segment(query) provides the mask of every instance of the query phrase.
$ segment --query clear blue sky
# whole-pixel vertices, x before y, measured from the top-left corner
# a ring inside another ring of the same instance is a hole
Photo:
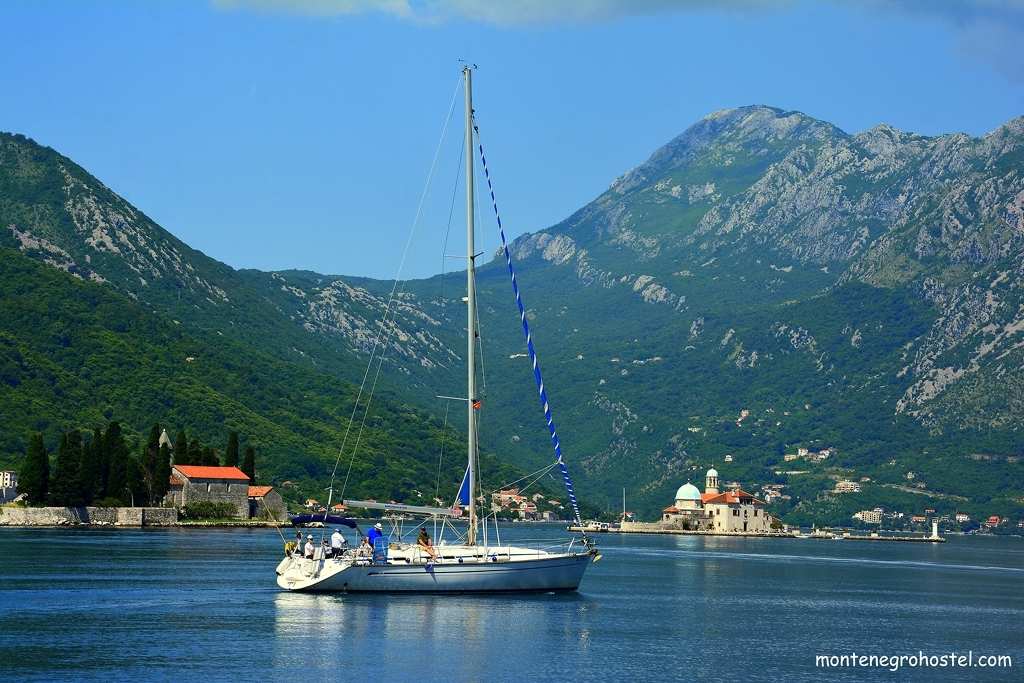
[[[0,129],[24,133],[74,159],[187,243],[233,266],[267,269],[304,268],[330,273],[392,277],[458,77],[457,57],[477,61],[476,103],[507,229],[514,234],[542,229],[566,217],[703,115],[716,109],[754,103],[797,109],[854,133],[882,122],[928,135],[961,130],[977,136],[1024,112],[1023,10],[1016,0],[963,3],[867,0],[862,3],[739,0],[713,10],[709,1],[583,0],[573,5],[527,0],[497,4],[467,0],[256,0],[36,1],[11,0],[0,5],[5,44],[0,59]],[[461,122],[456,116],[405,274],[426,276],[442,269],[441,248],[457,164]],[[493,222],[482,223],[482,248],[496,247]],[[459,251],[460,239],[453,237],[448,251]]]

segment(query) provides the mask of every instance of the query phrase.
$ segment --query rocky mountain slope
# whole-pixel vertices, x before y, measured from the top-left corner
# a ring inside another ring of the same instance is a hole
[[[822,493],[838,477],[866,476],[889,493],[915,476],[908,503],[959,494],[980,508],[1019,512],[1024,491],[1019,420],[1024,413],[1024,279],[1024,119],[1016,119],[980,139],[958,134],[929,138],[882,126],[854,135],[799,113],[761,106],[715,112],[685,131],[561,224],[518,238],[512,246],[564,447],[591,498],[614,500],[624,485],[640,510],[656,511],[679,483],[715,463],[725,477],[751,484],[775,479],[797,494],[790,515],[814,515],[836,503]],[[192,330],[255,345],[276,357],[333,376],[359,380],[392,283],[303,272],[235,271],[183,245],[68,159],[18,136],[0,136],[0,243],[85,279],[103,284]],[[490,447],[524,466],[549,461],[549,446],[533,391],[504,265],[496,262],[479,270],[486,382],[483,428]],[[445,409],[432,397],[459,385],[464,318],[459,274],[403,283],[383,365],[386,385],[438,415]],[[781,457],[800,446],[837,448],[838,457],[801,475]]]

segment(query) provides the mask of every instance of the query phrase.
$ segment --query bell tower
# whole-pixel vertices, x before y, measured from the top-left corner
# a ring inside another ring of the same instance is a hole
[[[707,471],[706,477],[705,494],[719,494],[719,487],[718,472],[713,467]]]

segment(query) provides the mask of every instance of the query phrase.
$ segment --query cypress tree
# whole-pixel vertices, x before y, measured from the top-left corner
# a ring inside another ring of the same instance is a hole
[[[96,444],[99,475],[97,485],[96,499],[102,499],[110,495],[109,488],[110,466],[110,451],[108,445],[106,434],[97,430],[101,435],[101,440]]]
[[[128,451],[124,460],[125,485],[124,490],[120,498],[125,506],[143,506],[147,504],[148,489],[145,480],[142,462],[145,446],[141,445],[139,456],[134,456]]]
[[[239,439],[238,432],[232,430],[229,435],[224,464],[225,466],[236,467],[239,465]]]
[[[184,430],[179,430],[176,436],[174,444],[174,462],[177,464],[189,464],[188,458],[189,450],[186,434]]]
[[[204,464],[202,462],[203,448],[200,442],[194,437],[189,444],[188,451],[188,460],[181,464],[198,465]]]
[[[62,435],[58,451],[56,468],[50,488],[50,498],[53,504],[60,506],[75,507],[83,505],[81,478],[81,435],[76,429]]]
[[[104,439],[104,444],[109,464],[109,473],[106,490],[106,496],[126,501],[130,493],[128,489],[129,462],[130,456],[119,423],[115,421],[109,424]]]
[[[144,472],[144,477],[148,484],[150,489],[152,489],[155,473],[156,465],[159,449],[159,441],[161,430],[160,424],[156,423],[152,426],[145,448],[141,462]]]
[[[27,496],[29,503],[36,505],[46,504],[49,481],[49,458],[44,446],[42,434],[37,432],[30,437],[25,459],[19,474],[19,489]]]
[[[169,447],[165,444],[160,446],[157,458],[156,467],[154,471],[153,490],[151,503],[155,505],[160,505],[169,488],[169,481],[171,473],[170,457],[171,458]]]
[[[245,447],[243,462],[241,468],[244,473],[249,477],[251,483],[255,483],[255,448],[250,445]]]
[[[203,448],[202,455],[201,464],[207,466],[219,466],[220,462],[216,451],[210,447]]]
[[[101,486],[101,474],[100,470],[103,450],[102,445],[103,440],[102,431],[96,428],[88,444],[83,444],[81,451],[81,465],[80,476],[81,492],[86,504],[90,504],[99,497]]]

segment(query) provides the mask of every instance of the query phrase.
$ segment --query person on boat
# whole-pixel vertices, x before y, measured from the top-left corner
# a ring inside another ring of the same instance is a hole
[[[417,540],[417,545],[420,549],[422,551],[428,554],[432,560],[436,560],[437,556],[435,548],[432,546],[432,542],[430,537],[426,530],[426,527],[421,527]]]
[[[383,535],[382,528],[383,530],[382,524],[379,522],[372,527],[367,534],[367,540],[369,545],[371,549],[374,548],[375,542],[377,538],[381,538]]]
[[[304,548],[304,557],[307,559],[313,559],[314,557],[315,547],[313,543],[313,534],[308,534],[306,542]]]
[[[294,554],[301,557],[303,553],[303,540],[301,531],[297,531],[294,543],[294,547],[293,550]]]
[[[335,529],[331,536],[331,547],[332,555],[336,557],[340,556],[343,552],[347,541],[341,534],[339,529]]]

